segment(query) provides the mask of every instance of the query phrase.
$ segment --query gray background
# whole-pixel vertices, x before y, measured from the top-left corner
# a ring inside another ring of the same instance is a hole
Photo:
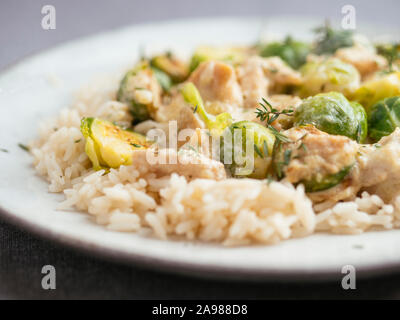
[[[356,291],[344,291],[338,282],[312,284],[246,283],[239,283],[197,279],[153,272],[135,267],[128,267],[90,257],[39,239],[4,222],[0,219],[0,298],[4,299],[87,298],[131,298],[135,299],[148,298],[314,298],[381,298],[400,299],[400,275],[382,277],[358,282]],[[29,54],[71,39],[124,25],[178,18],[189,17],[228,15],[245,16],[257,15],[296,14],[316,15],[336,21],[341,17],[341,7],[346,4],[353,4],[357,11],[357,22],[375,22],[392,26],[399,30],[400,0],[353,1],[337,1],[307,0],[295,1],[281,0],[277,1],[245,0],[224,1],[218,0],[207,1],[151,0],[134,1],[118,0],[111,1],[79,0],[0,0],[0,70]],[[55,265],[57,272],[57,289],[53,291],[45,291],[41,289],[41,267],[47,264]],[[57,29],[49,31],[41,30],[41,7],[47,4],[55,5],[57,15]]]

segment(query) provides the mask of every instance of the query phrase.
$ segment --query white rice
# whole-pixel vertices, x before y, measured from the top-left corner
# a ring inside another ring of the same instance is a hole
[[[84,150],[84,139],[79,129],[82,116],[94,116],[122,123],[128,123],[132,120],[124,104],[114,101],[117,81],[111,84],[107,82],[84,88],[72,108],[63,110],[58,118],[48,120],[40,126],[38,139],[31,144],[31,148],[37,172],[49,181],[49,191],[54,192],[64,192],[66,200],[60,204],[60,209],[76,209],[87,212],[92,216],[96,222],[116,231],[135,232],[148,228],[160,239],[166,239],[171,235],[177,235],[189,239],[198,239],[205,241],[221,242],[226,245],[243,245],[253,243],[274,243],[291,238],[307,236],[317,231],[348,234],[358,234],[372,228],[390,229],[400,227],[400,196],[394,199],[391,204],[386,204],[376,195],[371,195],[365,192],[353,201],[337,203],[327,202],[313,206],[311,201],[306,195],[302,186],[296,188],[289,184],[248,179],[228,179],[220,181],[197,179],[189,182],[183,177],[176,174],[160,178],[131,166],[112,169],[107,175],[102,171],[94,172]],[[141,125],[140,130],[144,131],[158,125],[150,122]]]

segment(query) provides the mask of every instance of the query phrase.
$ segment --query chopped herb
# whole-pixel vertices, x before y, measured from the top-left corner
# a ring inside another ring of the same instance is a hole
[[[270,185],[274,180],[271,174],[268,174],[267,179],[266,177],[267,185]]]
[[[264,157],[260,150],[256,144],[254,144],[254,149],[257,154],[262,158]]]
[[[383,147],[379,144],[374,144],[374,147],[377,148],[377,149]]]
[[[292,150],[288,149],[286,151],[285,149],[284,156],[284,160],[283,164],[288,165],[291,159]]]
[[[7,150],[8,149],[0,148],[0,151],[6,153],[10,152]]]
[[[362,132],[362,128],[360,124],[358,124],[357,128],[357,132],[356,139],[357,143],[360,143],[362,136],[361,138]]]
[[[79,140],[75,140],[74,143],[77,143],[81,142],[82,139],[77,139]]]
[[[18,146],[23,150],[29,152],[30,151],[29,147],[21,143],[19,143]]]
[[[308,150],[308,149],[306,145],[302,142],[299,147],[298,149],[300,149],[300,148],[304,150],[306,153]]]
[[[197,111],[198,107],[198,105],[196,105],[193,111],[194,115]]]
[[[134,143],[130,143],[131,145],[137,148],[141,148],[142,146],[138,144]]]
[[[199,151],[195,149],[192,145],[187,145],[187,148],[191,150],[197,154],[199,154]]]
[[[266,158],[269,154],[269,152],[267,144],[265,140],[263,142],[263,149],[264,155]]]

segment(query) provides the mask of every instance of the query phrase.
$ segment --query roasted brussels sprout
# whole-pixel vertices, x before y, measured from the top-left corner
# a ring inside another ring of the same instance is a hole
[[[160,70],[169,76],[173,82],[178,83],[183,81],[189,76],[189,71],[187,65],[183,62],[174,56],[170,53],[156,56],[151,59],[150,63],[153,68]]]
[[[306,57],[310,51],[310,45],[303,42],[293,40],[289,35],[283,42],[272,42],[268,44],[261,48],[260,53],[261,56],[264,57],[279,56],[283,60],[290,66],[295,69],[297,69],[303,65],[306,61]]]
[[[121,81],[119,89],[117,93],[117,100],[128,104],[130,108],[130,112],[134,118],[134,122],[137,123],[146,120],[150,118],[150,116],[147,104],[139,102],[136,95],[139,90],[146,90],[143,88],[135,86],[135,79],[137,75],[140,70],[144,70],[145,67],[141,66],[127,72]]]
[[[348,30],[336,30],[330,27],[328,22],[325,25],[314,30],[317,36],[317,39],[314,47],[313,52],[318,55],[327,54],[333,54],[337,49],[346,47],[350,47],[354,45],[353,33]]]
[[[314,192],[326,190],[335,186],[344,180],[349,173],[355,162],[358,149],[357,145],[358,144],[346,137],[327,134],[317,129],[311,125],[300,127],[294,127],[284,133],[290,138],[290,142],[284,142],[280,141],[275,144],[273,156],[273,168],[276,175],[279,179],[285,178],[288,182],[295,184],[303,184],[307,192]]]
[[[258,123],[243,120],[232,124],[226,129],[224,139],[221,139],[221,158],[224,163],[229,161],[224,161],[224,155],[229,155],[231,164],[226,164],[232,175],[236,177],[248,177],[258,179],[265,179],[271,162],[274,143],[275,143],[275,136],[271,130]],[[235,130],[239,130],[241,138],[238,138],[235,134]],[[239,154],[243,161],[238,162],[237,155]],[[232,138],[231,142],[227,139]],[[229,136],[225,135],[229,132]],[[248,150],[250,145],[251,150]]]
[[[81,131],[86,140],[85,150],[92,163],[95,170],[98,170],[106,168],[117,168],[122,165],[127,165],[131,164],[132,153],[137,149],[143,149],[148,148],[151,144],[151,142],[146,141],[146,137],[138,133],[121,129],[121,128],[107,121],[96,118],[83,118],[81,124]]]
[[[241,121],[233,123],[232,116],[228,113],[222,113],[216,116],[210,114],[206,111],[201,97],[196,87],[190,81],[183,86],[181,91],[186,101],[194,107],[194,111],[199,113],[213,137],[220,138],[221,143],[220,150],[220,157],[224,163],[224,155],[230,155],[231,163],[227,165],[233,175],[236,176],[258,178],[262,179],[266,177],[269,166],[271,161],[271,157],[275,140],[275,135],[271,130],[258,123],[250,121]],[[251,139],[253,139],[251,154],[246,154],[246,148]],[[243,159],[243,163],[238,164],[238,161],[235,162],[235,151]],[[235,130],[241,130],[241,139],[235,139]],[[230,137],[233,143],[227,143]],[[241,140],[242,144],[237,144],[237,140]],[[253,166],[250,165],[252,160],[254,160]]]
[[[203,46],[198,48],[197,49],[191,58],[190,67],[189,65],[190,72],[194,71],[201,62],[212,60],[217,60],[221,61],[228,62],[235,64],[239,63],[243,61],[246,55],[244,49],[237,47],[213,47]]]
[[[368,129],[366,112],[362,106],[356,102],[350,102],[345,98],[343,94],[336,92],[331,92],[329,93],[322,93],[304,100],[302,104],[295,110],[294,117],[294,126],[300,126],[308,124],[311,124],[320,130],[332,134],[346,136],[361,143],[366,138]]]
[[[157,68],[153,67],[152,68],[153,72],[155,77],[163,90],[167,92],[170,90],[173,84],[171,79],[170,76],[163,71]]]
[[[371,106],[372,106],[381,100],[386,98],[400,95],[400,72],[396,72],[387,74],[375,79],[370,80],[364,83],[354,94],[353,99],[361,103],[366,109],[368,113]]]
[[[232,122],[232,116],[228,113],[222,113],[216,116],[209,114],[206,110],[202,99],[199,92],[194,84],[190,82],[184,84],[181,90],[181,92],[186,102],[191,104],[194,108],[194,112],[198,113],[210,131],[212,135],[220,136],[227,126],[228,127]]]
[[[305,64],[300,70],[303,77],[303,83],[299,91],[299,95],[302,97],[306,97],[314,95],[318,93],[334,91],[340,92],[349,97],[360,85],[360,75],[356,68],[352,65],[344,62],[336,58],[330,58],[320,61],[312,61]]]
[[[390,135],[397,127],[400,127],[400,96],[395,97],[387,98],[379,102],[372,106],[370,110],[368,119],[369,125],[369,135],[374,141],[378,141],[384,136]]]

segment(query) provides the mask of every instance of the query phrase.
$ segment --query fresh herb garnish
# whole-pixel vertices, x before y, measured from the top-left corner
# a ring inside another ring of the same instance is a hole
[[[400,43],[395,43],[393,44],[387,44],[377,45],[376,47],[378,54],[382,55],[387,61],[388,63],[388,68],[382,72],[386,73],[390,73],[394,71],[394,63],[398,60],[400,59]]]
[[[259,158],[263,158],[264,157],[259,148],[255,143],[254,145],[254,149],[256,153],[261,157]]]
[[[197,111],[198,107],[198,106],[197,104],[193,110],[194,115]]]
[[[306,145],[302,142],[299,147],[298,149],[300,149],[300,148],[304,150],[306,153],[308,149]]]
[[[325,54],[333,54],[337,49],[345,47],[350,47],[354,45],[353,32],[349,30],[336,30],[331,27],[329,21],[326,21],[324,25],[320,27],[313,29],[317,36],[316,44],[314,49],[314,53],[318,55]]]
[[[10,152],[7,150],[8,149],[0,148],[0,151],[6,153]]]
[[[358,124],[357,129],[356,139],[357,143],[360,143],[361,139],[362,132],[362,128],[360,124]]]
[[[256,117],[260,119],[262,121],[267,121],[267,128],[270,129],[277,139],[283,142],[290,142],[291,140],[283,134],[281,133],[272,126],[272,124],[280,115],[284,115],[291,116],[293,115],[294,110],[290,108],[280,111],[272,106],[265,98],[262,98],[263,103],[261,102],[259,103],[261,107],[256,109]]]
[[[268,145],[267,147],[267,143],[264,139],[263,144],[263,149],[264,155],[266,158],[269,154]]]
[[[131,145],[137,148],[141,148],[142,146],[138,144],[134,143],[130,143]]]
[[[79,140],[75,140],[74,143],[77,143],[81,142],[82,139],[77,139]]]
[[[18,143],[18,146],[23,150],[29,152],[30,151],[29,147],[21,143]]]
[[[283,163],[284,165],[288,165],[291,159],[292,150],[288,149],[286,151],[285,149],[284,155],[284,159]]]

